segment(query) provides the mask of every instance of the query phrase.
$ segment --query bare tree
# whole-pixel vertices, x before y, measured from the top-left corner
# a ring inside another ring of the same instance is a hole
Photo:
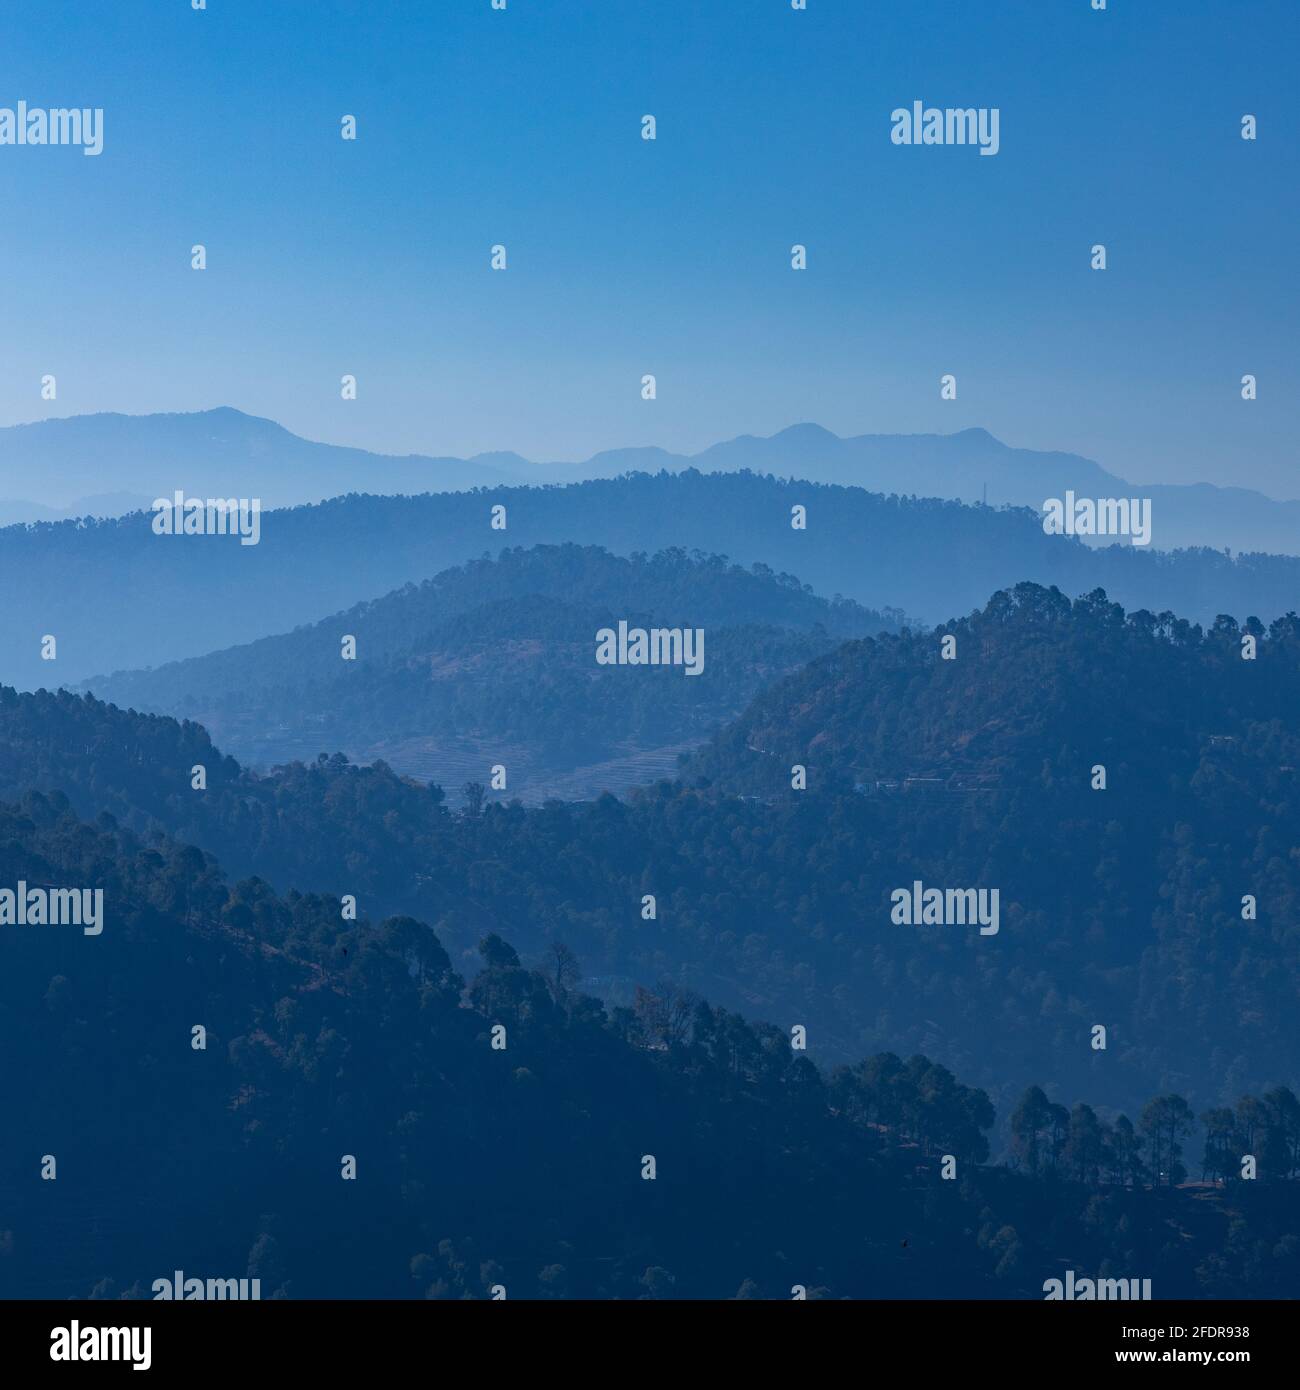
[[[581,978],[581,970],[577,957],[564,943],[556,941],[551,944],[548,955],[549,965],[547,976],[552,993],[557,1002],[564,999]]]

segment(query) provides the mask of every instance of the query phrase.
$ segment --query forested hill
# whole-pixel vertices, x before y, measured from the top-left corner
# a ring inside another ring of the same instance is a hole
[[[806,763],[811,785],[898,782],[911,778],[1013,792],[1087,785],[1093,765],[1105,765],[1108,786],[1124,805],[1144,803],[1190,781],[1204,757],[1243,767],[1264,778],[1255,789],[1261,799],[1287,787],[1300,720],[1300,622],[1293,611],[1267,625],[1252,615],[1242,625],[1225,614],[1206,629],[1169,613],[1126,612],[1100,591],[1072,601],[1058,591],[1027,583],[997,594],[974,614],[924,633],[910,631],[850,642],[758,695],[749,710],[702,751],[692,770],[732,789],[789,789],[789,763]]]
[[[0,612],[0,679],[24,688],[76,683],[93,675],[182,660],[310,623],[500,548],[570,541],[627,555],[678,547],[795,574],[821,595],[843,594],[873,609],[896,608],[927,624],[970,610],[998,589],[1025,579],[1056,584],[1072,596],[1101,586],[1126,606],[1168,610],[1208,622],[1220,611],[1271,620],[1300,602],[1300,558],[1198,551],[1162,552],[1122,545],[1091,549],[1073,537],[1046,535],[1035,512],[875,494],[853,488],[782,480],[746,473],[705,475],[689,470],[542,488],[515,487],[407,498],[354,496],[262,515],[260,543],[246,546],[230,536],[156,536],[145,512],[110,521],[49,523],[0,529],[0,588],[7,600]],[[507,530],[491,529],[494,505],[506,507]],[[41,657],[44,637],[57,638],[57,662]],[[792,528],[794,506],[806,507],[807,529]]]
[[[354,894],[367,915],[409,914],[432,924],[461,970],[484,934],[500,931],[532,962],[561,940],[581,956],[591,991],[617,1002],[663,977],[750,1016],[809,1025],[821,1055],[841,1061],[884,1050],[925,1053],[988,1091],[1004,1109],[1025,1085],[1051,1077],[1050,1096],[1130,1109],[1160,1091],[1179,1091],[1199,1110],[1294,1078],[1294,999],[1300,991],[1300,819],[1296,791],[1295,627],[1286,621],[1260,637],[1255,662],[1241,661],[1241,634],[1125,615],[1098,597],[1077,605],[1033,587],[994,602],[983,616],[955,626],[957,662],[932,664],[941,634],[878,639],[844,653],[894,652],[894,668],[846,669],[824,692],[825,750],[790,703],[791,742],[748,750],[745,723],[725,735],[684,785],[660,784],[628,800],[526,809],[471,798],[462,814],[449,812],[440,791],[334,756],[259,778],[220,754],[199,725],[124,712],[85,696],[0,692],[0,797],[63,790],[85,817],[109,811],[142,835],[162,829],[284,889]],[[891,921],[891,894],[916,883],[1000,892],[998,933]],[[876,698],[871,682],[892,693],[882,706],[902,750],[866,793],[865,751],[889,751],[833,712],[832,692],[856,711]],[[943,750],[944,730],[973,749],[958,775],[909,761],[912,750]],[[929,687],[965,662],[972,667],[940,700]],[[792,791],[789,767],[804,759],[809,790]],[[1091,790],[1095,765],[1106,766],[1107,790]],[[1106,1050],[1091,1045],[1096,1024],[1109,1030]],[[206,788],[194,789],[194,766],[205,767]]]
[[[240,761],[268,764],[342,749],[361,762],[383,757],[397,767],[458,789],[469,775],[485,781],[493,765],[507,768],[507,789],[527,795],[553,774],[588,768],[596,792],[646,779],[643,763],[671,770],[678,749],[698,742],[741,711],[760,687],[832,648],[840,638],[896,629],[901,615],[875,613],[851,601],[820,599],[793,577],[678,551],[624,558],[595,547],[567,545],[505,550],[497,559],[480,559],[297,631],[151,671],[124,673],[87,682],[96,694],[122,705],[198,719]],[[620,623],[702,631],[701,666],[687,679],[681,666],[629,671],[596,663],[596,633]],[[342,660],[344,637],[354,643]]]
[[[862,937],[881,964],[897,950],[909,957],[908,978],[939,1032],[970,1007],[972,982],[1003,978],[1007,994],[987,993],[983,1047],[1008,1030],[1034,1052],[1056,1052],[1057,1076],[1078,1065],[1114,1077],[1133,1061],[1193,1090],[1271,1055],[1284,1066],[1298,1036],[1286,995],[1300,987],[1300,625],[1293,613],[1269,625],[1221,620],[1207,632],[1167,614],[1125,613],[1099,593],[1072,603],[1057,592],[1022,584],[967,619],[930,632],[851,643],[767,692],[689,765],[687,779],[818,823],[817,842],[856,844],[860,894],[883,915],[890,891],[913,884],[998,888],[1004,917],[997,937],[980,942],[953,928],[894,927],[912,946],[881,940],[865,912]],[[1100,1023],[1111,1031],[1108,1050],[1084,1060],[1089,1030]],[[792,789],[797,765],[806,769],[807,792]],[[915,1007],[899,999],[895,1022]],[[970,952],[960,966],[948,953]]]
[[[1196,1193],[1160,1187],[1159,1169],[1180,1173],[1188,1107],[1177,1096],[1154,1097],[1134,1123],[1103,1124],[1086,1104],[1067,1113],[1031,1090],[1014,1112],[1021,1173],[985,1167],[989,1098],[925,1058],[882,1055],[830,1074],[793,1046],[789,1029],[750,1023],[668,986],[608,1011],[577,987],[580,963],[556,940],[542,970],[528,970],[500,935],[484,935],[472,979],[461,974],[432,930],[411,918],[345,920],[337,897],[274,893],[258,880],[228,886],[211,857],[168,841],[145,845],[106,816],[88,826],[59,799],[33,795],[0,807],[0,881],[98,886],[105,898],[100,934],[59,926],[7,926],[0,1029],[10,1127],[41,1138],[33,1151],[9,1144],[0,1156],[0,1296],[145,1298],[178,1267],[189,1277],[259,1279],[261,1297],[606,1298],[977,1297],[1042,1298],[1046,1280],[1065,1276],[1150,1278],[1154,1296],[1283,1296],[1296,1286],[1296,1098],[1283,1088],[1239,1102],[1267,1153],[1259,1180]],[[1233,1111],[1216,1118],[1216,1144],[1233,1143]]]
[[[599,546],[569,544],[505,548],[494,558],[485,556],[289,632],[153,670],[101,675],[85,683],[102,697],[123,705],[171,706],[199,692],[208,699],[254,687],[276,687],[300,680],[332,678],[339,670],[339,634],[348,633],[357,637],[356,668],[382,664],[428,647],[438,631],[462,616],[520,598],[550,599],[576,608],[597,606],[618,613],[651,613],[663,624],[717,627],[760,625],[800,630],[824,629],[829,636],[844,639],[898,627],[901,614],[882,615],[848,599],[827,600],[789,574],[775,574],[763,564],[744,569],[719,556],[671,550],[652,555],[617,556]]]

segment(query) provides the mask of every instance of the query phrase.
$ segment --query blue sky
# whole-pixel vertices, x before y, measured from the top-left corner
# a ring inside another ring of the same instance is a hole
[[[814,420],[841,434],[987,428],[1012,444],[1085,453],[1134,481],[1220,481],[1297,498],[1297,114],[1293,75],[1300,11],[1294,0],[1114,0],[1099,14],[1084,0],[811,0],[803,13],[778,0],[510,0],[504,14],[484,0],[213,0],[199,13],[185,0],[47,0],[3,19],[0,104],[103,106],[105,151],[1,147],[0,424],[96,410],[191,410],[229,403],[311,437],[390,451],[459,454],[509,448],[534,458],[579,458],[605,447],[651,444],[688,452],[733,435]],[[1000,108],[1001,152],[890,144],[890,111],[913,103]],[[488,248],[505,243],[511,268],[492,273]],[[1109,270],[1088,269],[1092,243],[1107,244]],[[1258,376],[1260,400],[1241,402],[1240,376]],[[809,270],[790,270],[792,243],[808,245]],[[358,375],[357,401],[339,400],[342,373]],[[958,400],[939,400],[942,373],[957,375]],[[208,246],[209,269],[189,269],[193,243]],[[343,114],[358,116],[358,141],[339,139]],[[1238,135],[1245,112],[1260,120],[1256,143]],[[57,374],[58,401],[39,399],[45,372]],[[642,114],[657,116],[658,140],[640,139]],[[657,375],[658,400],[639,397],[645,372]]]

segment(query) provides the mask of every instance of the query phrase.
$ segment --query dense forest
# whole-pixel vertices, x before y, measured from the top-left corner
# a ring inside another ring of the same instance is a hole
[[[994,784],[1077,782],[1073,772],[1107,764],[1109,787],[1122,789],[1124,798],[1167,795],[1171,786],[1188,781],[1209,748],[1230,762],[1271,741],[1278,768],[1287,766],[1300,712],[1300,621],[1293,610],[1266,626],[1253,615],[1242,623],[1222,614],[1206,629],[1168,612],[1126,612],[1099,590],[1071,602],[1058,590],[1025,583],[994,595],[980,611],[927,632],[909,631],[851,642],[761,693],[744,716],[717,735],[695,768],[734,787],[789,789],[788,759],[808,763],[812,782],[869,784],[921,775]]]
[[[1074,537],[1045,535],[1038,514],[1026,508],[995,508],[768,477],[747,472],[704,474],[692,469],[676,474],[639,474],[566,486],[499,488],[412,497],[350,496],[262,515],[260,544],[246,547],[228,537],[179,538],[154,535],[147,512],[107,521],[40,523],[0,531],[0,679],[24,689],[78,682],[99,674],[156,666],[291,630],[505,547],[572,542],[628,555],[672,548],[725,554],[743,567],[758,563],[798,577],[824,595],[842,594],[876,610],[894,608],[927,625],[969,611],[997,590],[1027,579],[1077,594],[1101,587],[1127,607],[1167,610],[1206,624],[1221,612],[1270,620],[1298,606],[1300,558],[1198,549],[1167,552],[1124,545],[1090,548]],[[42,659],[42,638],[57,637],[57,661]],[[492,530],[492,507],[506,508],[507,530]],[[806,507],[807,530],[791,527],[794,506]]]
[[[405,771],[393,746],[417,738],[422,759],[433,763],[444,748],[476,753],[481,777],[498,762],[511,770],[517,750],[532,777],[638,751],[699,741],[742,710],[759,688],[836,646],[839,639],[898,629],[902,614],[875,614],[850,600],[822,600],[790,576],[679,551],[622,558],[595,547],[566,546],[504,550],[498,558],[475,561],[297,631],[149,671],[125,673],[85,683],[99,696],[124,706],[197,719],[229,753],[250,762],[276,761],[277,739],[315,751],[344,749],[360,762],[386,756]],[[680,668],[654,667],[636,673],[595,663],[595,634],[624,620],[631,626],[700,628],[705,636],[703,669],[687,680]],[[355,639],[355,658],[340,659],[343,635]]]
[[[813,1054],[834,1063],[880,1051],[923,1052],[987,1091],[1004,1114],[1023,1087],[1040,1081],[1056,1104],[1080,1095],[1109,1110],[1132,1109],[1156,1092],[1178,1092],[1201,1112],[1294,1079],[1300,878],[1295,695],[1300,654],[1294,618],[1249,627],[1258,655],[1243,661],[1242,633],[1227,619],[1205,631],[1167,615],[1127,614],[1098,594],[1073,603],[1053,591],[1022,585],[963,622],[852,643],[774,689],[672,781],[632,797],[525,809],[467,787],[463,812],[450,811],[443,791],[332,755],[259,777],[219,753],[199,725],[124,712],[86,696],[0,692],[0,796],[61,790],[84,817],[107,811],[141,836],[164,831],[280,888],[354,894],[368,916],[408,915],[430,923],[461,971],[484,935],[500,931],[533,964],[562,941],[584,962],[583,988],[618,1004],[661,978],[752,1016],[807,1026]],[[996,936],[961,927],[900,926],[890,919],[891,894],[918,881],[946,888],[997,888],[1002,908]],[[807,790],[791,789],[794,764],[807,766]],[[956,638],[956,660],[939,657],[943,637]],[[206,768],[206,789],[193,789],[194,766]]]
[[[639,991],[628,1007],[606,1007],[580,990],[581,964],[561,940],[531,970],[496,932],[479,940],[475,972],[462,974],[433,931],[411,918],[347,921],[336,897],[275,892],[259,879],[228,885],[211,856],[166,839],[145,843],[104,813],[88,825],[57,795],[0,805],[0,878],[104,888],[103,934],[46,926],[7,927],[5,1006],[0,1015],[9,1135],[0,1158],[0,1292],[8,1296],[149,1297],[156,1277],[257,1277],[265,1296],[743,1298],[1043,1296],[1044,1282],[1073,1269],[1082,1277],[1151,1279],[1155,1296],[1287,1297],[1297,1288],[1297,1100],[1281,1086],[1212,1115],[1205,1187],[1178,1187],[1189,1108],[1180,1095],[1153,1096],[1135,1118],[1104,1122],[1083,1102],[1068,1112],[1031,1089],[1014,1109],[1014,1164],[986,1166],[990,1098],[923,1056],[880,1055],[826,1072],[799,1050],[789,1029],[751,1022],[667,984]],[[1262,1155],[1255,1180],[1236,1179],[1231,1154],[1248,1143]]]

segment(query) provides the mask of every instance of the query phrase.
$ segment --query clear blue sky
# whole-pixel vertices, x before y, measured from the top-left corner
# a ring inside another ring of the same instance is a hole
[[[1297,498],[1297,185],[1297,0],[1115,0],[1100,14],[1085,0],[811,0],[803,13],[778,0],[511,0],[503,14],[484,0],[214,0],[200,13],[184,0],[42,0],[0,20],[0,104],[103,106],[105,152],[1,147],[0,424],[109,408],[134,413],[234,405],[311,437],[387,450],[458,454],[509,448],[535,458],[581,458],[603,447],[650,444],[691,452],[721,438],[814,420],[841,434],[986,427],[1012,444],[1083,452],[1133,480],[1234,482]],[[889,112],[918,99],[937,106],[998,106],[1002,151],[892,146]],[[1088,248],[1105,242],[1111,268],[1090,272]],[[957,374],[958,401],[939,401],[941,373]],[[808,272],[788,268],[792,243],[809,246]],[[359,400],[338,399],[342,373],[359,376]],[[1242,373],[1258,375],[1260,400],[1240,401]],[[188,268],[192,243],[208,245],[209,270]],[[488,269],[494,242],[508,246],[509,271]],[[58,402],[38,398],[44,372],[58,375]],[[640,400],[642,373],[658,376],[659,400]],[[1239,139],[1245,112],[1259,117],[1258,142]],[[343,114],[358,116],[357,143],[338,137]],[[658,117],[657,142],[639,138],[643,113]]]

